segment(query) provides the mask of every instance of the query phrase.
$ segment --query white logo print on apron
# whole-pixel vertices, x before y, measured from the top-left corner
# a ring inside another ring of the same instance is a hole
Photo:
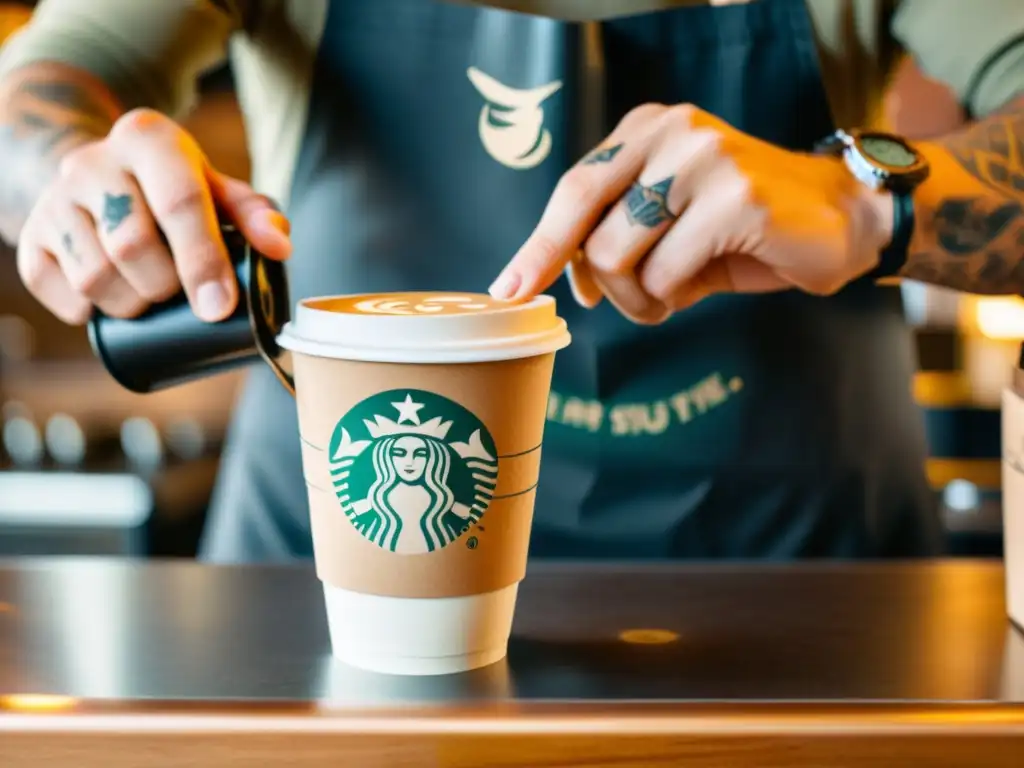
[[[485,149],[491,157],[506,167],[517,170],[534,168],[546,159],[551,151],[552,137],[548,129],[544,127],[543,102],[562,87],[562,81],[555,81],[529,90],[519,90],[505,85],[475,67],[470,67],[467,71],[468,78],[486,101],[480,113],[479,124],[480,137]]]

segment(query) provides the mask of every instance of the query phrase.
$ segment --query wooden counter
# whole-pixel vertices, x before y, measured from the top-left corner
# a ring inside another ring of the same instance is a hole
[[[94,560],[0,561],[0,764],[3,768],[255,766],[613,766],[620,768],[669,766],[1024,766],[1024,638],[1004,618],[1002,568],[991,563],[632,566],[535,564],[524,582],[508,661],[476,673],[440,678],[397,678],[354,671],[330,660],[319,585],[307,567],[218,568],[184,563],[150,564]]]

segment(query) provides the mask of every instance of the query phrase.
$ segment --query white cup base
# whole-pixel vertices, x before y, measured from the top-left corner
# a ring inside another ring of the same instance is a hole
[[[366,671],[393,675],[414,676],[438,676],[466,672],[493,664],[504,658],[507,653],[507,643],[501,647],[473,653],[447,657],[420,658],[373,655],[360,652],[356,649],[334,649],[334,656],[340,661],[353,667]]]
[[[441,675],[468,671],[497,662],[505,656],[514,612],[518,583],[485,594],[440,598],[403,598],[359,593],[325,584],[324,588],[327,617],[334,656],[351,666],[375,672],[400,675]]]

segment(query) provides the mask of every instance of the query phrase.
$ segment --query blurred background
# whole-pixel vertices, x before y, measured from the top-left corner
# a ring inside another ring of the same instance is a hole
[[[221,445],[241,376],[234,373],[150,396],[130,395],[109,379],[92,356],[84,331],[63,326],[27,296],[18,279],[13,251],[0,247],[0,554],[114,554],[190,558],[195,552],[217,468]],[[931,454],[926,468],[947,525],[949,553],[964,556],[1001,556],[999,400],[1001,388],[1008,381],[1024,331],[1024,303],[1019,299],[984,299],[907,283],[902,285],[908,321],[917,330],[919,369],[914,385],[916,399],[925,414]],[[212,72],[203,83],[201,104],[186,124],[219,170],[247,180],[249,168],[242,122],[235,102],[230,70]],[[927,79],[907,60],[893,78],[885,112],[887,127],[917,139],[940,134],[962,123],[963,115],[946,88]],[[0,42],[27,19],[32,3],[0,2]]]

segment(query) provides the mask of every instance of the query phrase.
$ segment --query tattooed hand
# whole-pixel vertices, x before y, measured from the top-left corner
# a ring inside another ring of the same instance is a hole
[[[838,159],[793,153],[748,136],[695,107],[646,104],[629,113],[605,142],[562,177],[535,231],[492,286],[494,296],[522,300],[548,288],[566,268],[578,301],[592,307],[605,295],[624,315],[638,322],[655,323],[715,292],[764,292],[796,287],[817,294],[829,294],[874,267],[891,234],[891,201],[859,184]]]
[[[136,110],[121,117],[104,139],[83,144],[64,155],[57,178],[42,192],[22,230],[18,247],[18,270],[27,287],[51,312],[72,325],[86,322],[94,305],[114,317],[133,317],[153,303],[169,298],[183,287],[195,312],[202,320],[217,321],[230,315],[238,299],[236,283],[218,227],[216,208],[237,224],[252,244],[270,258],[285,259],[290,251],[287,220],[249,186],[213,170],[192,137],[171,120],[150,110]]]

